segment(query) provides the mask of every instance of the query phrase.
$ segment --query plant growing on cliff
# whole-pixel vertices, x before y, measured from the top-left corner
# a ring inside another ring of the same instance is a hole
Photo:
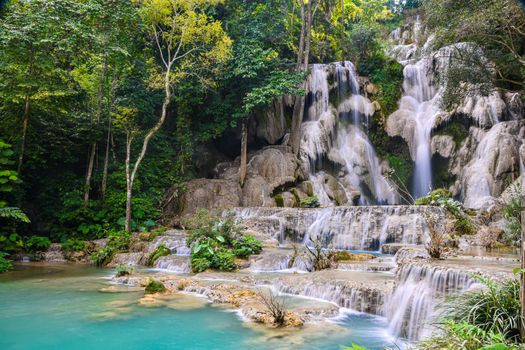
[[[258,295],[262,302],[273,319],[273,324],[278,327],[284,326],[286,322],[286,307],[285,300],[283,297],[272,292],[271,291],[267,293],[266,292],[260,291]]]
[[[519,331],[521,319],[520,312],[520,285],[518,279],[509,279],[501,281],[481,276],[473,276],[482,285],[483,289],[475,289],[451,298],[445,306],[445,310],[439,325],[441,331],[429,339],[421,343],[421,348],[426,350],[449,349],[464,349],[468,350],[489,349],[519,349],[520,335]]]
[[[320,202],[317,196],[313,195],[315,196],[306,197],[302,199],[301,198],[300,204],[302,208],[316,208],[320,207]]]
[[[518,245],[520,241],[521,237],[521,209],[520,184],[516,184],[512,189],[512,192],[509,201],[503,206],[502,211],[503,216],[506,220],[505,231],[505,240],[510,244]]]
[[[201,272],[209,268],[231,271],[238,267],[235,261],[235,257],[243,258],[247,258],[251,255],[260,253],[262,249],[262,243],[254,237],[250,235],[244,235],[241,230],[236,224],[234,217],[231,213],[223,217],[215,215],[205,209],[200,209],[194,216],[186,220],[184,224],[189,230],[190,235],[187,241],[188,246],[191,247],[191,254],[192,270],[195,272]]]
[[[317,239],[312,240],[313,246],[309,246],[308,244],[305,244],[307,254],[307,258],[309,262],[309,271],[318,271],[332,268],[336,267],[337,263],[337,252],[333,249],[329,248],[325,249],[322,246],[322,242],[320,238],[315,238]]]

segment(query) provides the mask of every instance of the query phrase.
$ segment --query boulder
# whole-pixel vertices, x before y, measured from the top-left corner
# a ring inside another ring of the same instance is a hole
[[[431,150],[432,154],[438,154],[444,158],[450,158],[453,156],[455,149],[455,143],[453,137],[448,135],[437,135],[432,138],[431,145]]]
[[[397,264],[404,264],[413,262],[418,261],[422,261],[429,260],[430,258],[429,254],[424,248],[420,247],[404,247],[399,249],[395,255],[395,260]]]

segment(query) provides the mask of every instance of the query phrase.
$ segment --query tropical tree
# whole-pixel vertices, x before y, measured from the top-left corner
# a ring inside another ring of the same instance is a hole
[[[228,59],[230,54],[231,41],[222,28],[220,21],[215,20],[208,15],[206,11],[210,7],[218,4],[221,0],[145,0],[141,5],[141,14],[156,47],[156,52],[160,60],[160,65],[152,67],[150,83],[153,88],[162,88],[165,92],[160,116],[157,121],[144,137],[140,151],[133,165],[128,160],[126,166],[126,216],[125,229],[131,231],[131,204],[133,184],[138,170],[145,156],[150,141],[163,125],[166,119],[174,85],[186,76],[199,73],[199,69]]]

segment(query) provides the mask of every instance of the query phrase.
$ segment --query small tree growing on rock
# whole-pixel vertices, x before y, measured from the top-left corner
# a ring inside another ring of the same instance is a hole
[[[443,255],[446,241],[447,233],[447,229],[453,225],[452,221],[446,220],[444,226],[439,224],[439,218],[437,214],[428,212],[425,214],[429,233],[429,240],[426,245],[426,249],[429,254],[431,258],[437,259],[441,259]]]
[[[331,268],[336,267],[337,263],[337,253],[333,248],[322,249],[322,242],[320,238],[317,238],[313,240],[312,239],[313,247],[309,247],[306,243],[305,245],[307,253],[307,257],[310,263],[309,271],[318,271]]]
[[[277,295],[272,292],[267,293],[260,291],[258,295],[267,310],[273,318],[273,322],[275,326],[279,327],[283,327],[286,322],[286,310],[285,299],[281,296]]]

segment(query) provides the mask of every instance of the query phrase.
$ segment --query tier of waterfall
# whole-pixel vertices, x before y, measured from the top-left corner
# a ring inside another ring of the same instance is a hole
[[[442,211],[439,207],[389,206],[355,206],[353,207],[332,207],[316,209],[276,208],[238,208],[233,210],[234,214],[247,226],[267,236],[275,238],[281,243],[295,243],[302,242],[307,243],[314,239],[320,238],[323,244],[330,245],[337,249],[379,251],[384,243],[424,244],[428,237],[428,230],[424,218],[424,212],[433,211],[440,215]]]
[[[457,269],[449,269],[441,267],[411,265],[403,265],[398,271],[397,276],[398,285],[386,304],[385,314],[389,320],[390,331],[411,340],[419,339],[430,331],[432,321],[437,312],[436,308],[439,298],[468,289],[474,282],[470,275]]]
[[[330,195],[331,190],[327,184],[327,170],[334,166],[323,166],[325,161],[335,165],[341,169],[330,175],[337,179],[338,184],[346,193],[347,203],[353,197],[352,192],[359,191],[359,204],[396,204],[400,200],[394,185],[382,174],[382,166],[368,137],[366,127],[375,110],[370,100],[360,94],[357,72],[350,61],[343,64],[335,63],[328,65],[316,64],[312,66],[308,82],[308,104],[305,119],[302,126],[301,155],[302,167],[312,185],[314,191],[323,206],[334,205]]]

